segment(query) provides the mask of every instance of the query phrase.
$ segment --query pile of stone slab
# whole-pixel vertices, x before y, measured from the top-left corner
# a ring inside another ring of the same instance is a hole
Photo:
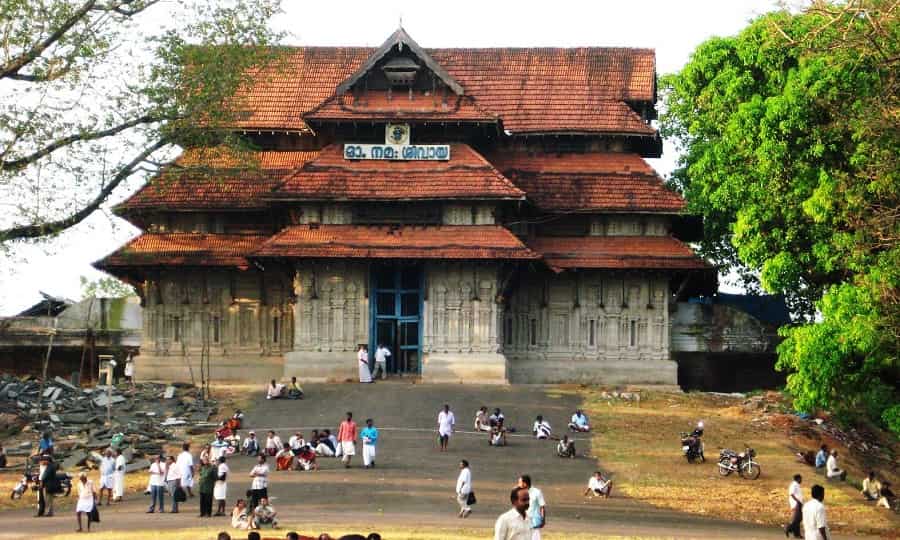
[[[202,402],[198,399],[198,389],[191,384],[175,383],[168,385],[153,383],[138,383],[133,390],[129,385],[81,388],[60,377],[46,380],[41,394],[40,380],[29,376],[21,377],[5,374],[0,376],[0,422],[5,424],[0,430],[16,433],[2,442],[9,456],[34,454],[41,433],[49,431],[54,441],[55,456],[67,470],[95,466],[106,448],[117,445],[135,469],[147,466],[146,456],[159,453],[165,445],[176,443],[189,429],[209,425],[209,417],[216,412],[216,402],[209,400]],[[107,409],[112,413],[107,425]]]

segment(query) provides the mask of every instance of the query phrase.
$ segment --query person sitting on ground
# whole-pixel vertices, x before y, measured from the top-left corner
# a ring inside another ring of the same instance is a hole
[[[265,446],[265,451],[266,455],[271,456],[275,456],[284,446],[279,436],[272,430],[270,430],[267,435]]]
[[[590,432],[590,427],[588,419],[581,409],[578,409],[572,416],[569,424],[568,425],[569,429],[576,432]]]
[[[810,450],[811,451],[797,452],[795,454],[797,458],[798,462],[803,463],[810,466],[814,466],[815,460],[815,456],[814,452]]]
[[[576,452],[574,440],[569,440],[568,435],[564,435],[560,441],[557,447],[557,455],[562,458],[576,458]]]
[[[241,429],[244,417],[244,413],[240,409],[236,409],[235,413],[232,416],[227,422],[226,424],[228,428],[235,432]]]
[[[297,456],[297,462],[296,469],[301,470],[309,471],[312,470],[318,470],[319,466],[316,460],[316,452],[308,445],[304,445],[300,450]]]
[[[897,498],[894,492],[890,489],[891,483],[886,480],[881,483],[880,497],[875,505],[889,509],[893,506],[896,507],[896,500]]]
[[[269,524],[273,529],[278,528],[277,513],[267,497],[261,497],[259,504],[253,511],[254,519],[254,528],[261,528],[259,526]]]
[[[276,379],[272,379],[269,386],[267,388],[267,399],[277,399],[285,397],[286,393],[286,389],[284,385],[280,383],[276,383]]]
[[[823,444],[818,452],[815,457],[815,467],[817,470],[817,472],[824,472],[827,462],[829,456],[828,452],[827,445]]]
[[[838,453],[836,449],[833,449],[826,463],[826,475],[829,480],[836,480],[845,481],[847,472],[838,467],[837,460]]]
[[[481,406],[475,415],[474,424],[474,430],[480,432],[489,432],[491,428],[488,418],[487,411],[487,407]]]
[[[317,455],[327,457],[335,457],[335,447],[333,442],[328,435],[328,430],[324,430],[317,438],[314,449]]]
[[[497,447],[498,446],[506,446],[507,444],[506,430],[503,425],[503,421],[501,420],[490,429],[492,429],[489,435],[489,445]]]
[[[330,447],[333,448],[334,456],[337,457],[341,457],[342,453],[342,447],[339,443],[336,436],[331,433],[330,429],[325,429],[324,433]]]
[[[505,419],[504,415],[499,408],[495,408],[493,413],[488,418],[490,427],[494,427],[499,423],[503,423]]]
[[[303,399],[304,394],[302,388],[299,384],[296,377],[292,375],[291,381],[288,387],[287,392],[287,399]]]
[[[247,438],[243,442],[241,453],[248,456],[254,456],[254,457],[260,453],[259,441],[256,437],[255,431],[249,431]]]
[[[247,530],[251,528],[251,522],[249,518],[249,514],[246,503],[244,499],[238,499],[232,513],[231,524],[234,529]]]
[[[211,449],[210,456],[210,462],[217,463],[219,458],[227,454],[227,450],[229,447],[229,443],[227,442],[222,434],[217,432],[215,440],[210,445]]]
[[[552,429],[549,423],[545,420],[544,420],[542,415],[537,415],[533,428],[533,432],[534,436],[538,439],[548,439],[552,438]]]
[[[610,479],[605,478],[601,471],[595,471],[594,475],[589,479],[589,483],[584,493],[585,496],[597,497],[601,496],[605,498],[609,498],[611,493],[612,483]]]
[[[874,471],[870,471],[867,477],[863,480],[862,487],[862,494],[866,500],[873,501],[878,500],[880,496],[881,484],[877,479]]]
[[[293,467],[294,453],[286,443],[277,453],[275,457],[276,459],[276,471],[284,471],[289,470]]]

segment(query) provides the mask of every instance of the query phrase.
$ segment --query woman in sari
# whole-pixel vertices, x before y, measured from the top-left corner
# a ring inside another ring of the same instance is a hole
[[[294,457],[289,445],[285,444],[281,450],[276,454],[276,470],[281,471],[290,470],[292,466]]]
[[[372,383],[371,373],[369,368],[367,346],[362,343],[359,348],[358,355],[359,383]]]
[[[233,528],[244,530],[251,528],[251,522],[249,519],[249,513],[244,499],[238,499],[232,513],[231,523]]]

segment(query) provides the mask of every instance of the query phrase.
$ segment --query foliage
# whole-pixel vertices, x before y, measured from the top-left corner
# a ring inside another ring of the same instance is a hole
[[[204,145],[223,136],[215,127],[227,125],[237,111],[221,105],[248,79],[251,68],[272,60],[273,52],[269,45],[279,38],[268,29],[268,19],[279,10],[280,0],[189,0],[178,2],[155,0],[0,0],[0,126],[0,196],[10,209],[0,217],[0,242],[36,238],[58,233],[83,221],[133,176],[153,173],[171,157],[176,144],[183,146]]]
[[[777,12],[758,18],[737,36],[712,39],[699,46],[683,70],[662,80],[665,110],[662,120],[663,134],[674,138],[684,152],[671,182],[685,193],[690,209],[704,215],[706,230],[701,252],[726,267],[738,267],[749,280],[757,276],[763,289],[786,294],[794,312],[810,322],[817,311],[819,321],[781,330],[786,339],[779,349],[779,367],[790,371],[787,388],[802,411],[819,407],[848,408],[869,406],[875,419],[890,403],[896,403],[900,321],[900,184],[898,112],[900,108],[900,6],[884,0],[853,0],[838,4],[814,0],[802,13]]]
[[[882,415],[882,421],[889,430],[899,437],[900,437],[900,404],[895,404],[884,411]]]
[[[92,281],[84,276],[80,276],[81,295],[82,299],[91,298],[119,298],[131,296],[135,296],[135,291],[133,287],[111,276],[102,277]]]

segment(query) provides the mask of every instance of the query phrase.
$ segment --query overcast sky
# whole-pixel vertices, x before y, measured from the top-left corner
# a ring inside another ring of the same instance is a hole
[[[656,49],[658,73],[679,71],[697,45],[712,36],[733,35],[746,25],[749,20],[775,7],[775,2],[766,0],[670,0],[518,1],[460,0],[439,3],[401,0],[379,3],[346,0],[342,2],[310,2],[303,0],[283,0],[285,13],[272,22],[276,28],[290,33],[289,44],[335,46],[340,45],[379,46],[397,27],[401,19],[405,29],[423,47],[566,46],[624,46]],[[103,275],[89,266],[140,232],[136,228],[106,212],[97,214],[55,240],[34,245],[15,245],[0,267],[0,315],[10,315],[39,300],[39,290],[75,299],[80,295],[79,275],[93,279]],[[663,159],[649,160],[663,176],[671,171],[676,156],[671,145],[666,144]],[[146,23],[152,24],[166,16],[167,6],[161,6]],[[106,206],[122,201],[130,192],[122,190]]]

